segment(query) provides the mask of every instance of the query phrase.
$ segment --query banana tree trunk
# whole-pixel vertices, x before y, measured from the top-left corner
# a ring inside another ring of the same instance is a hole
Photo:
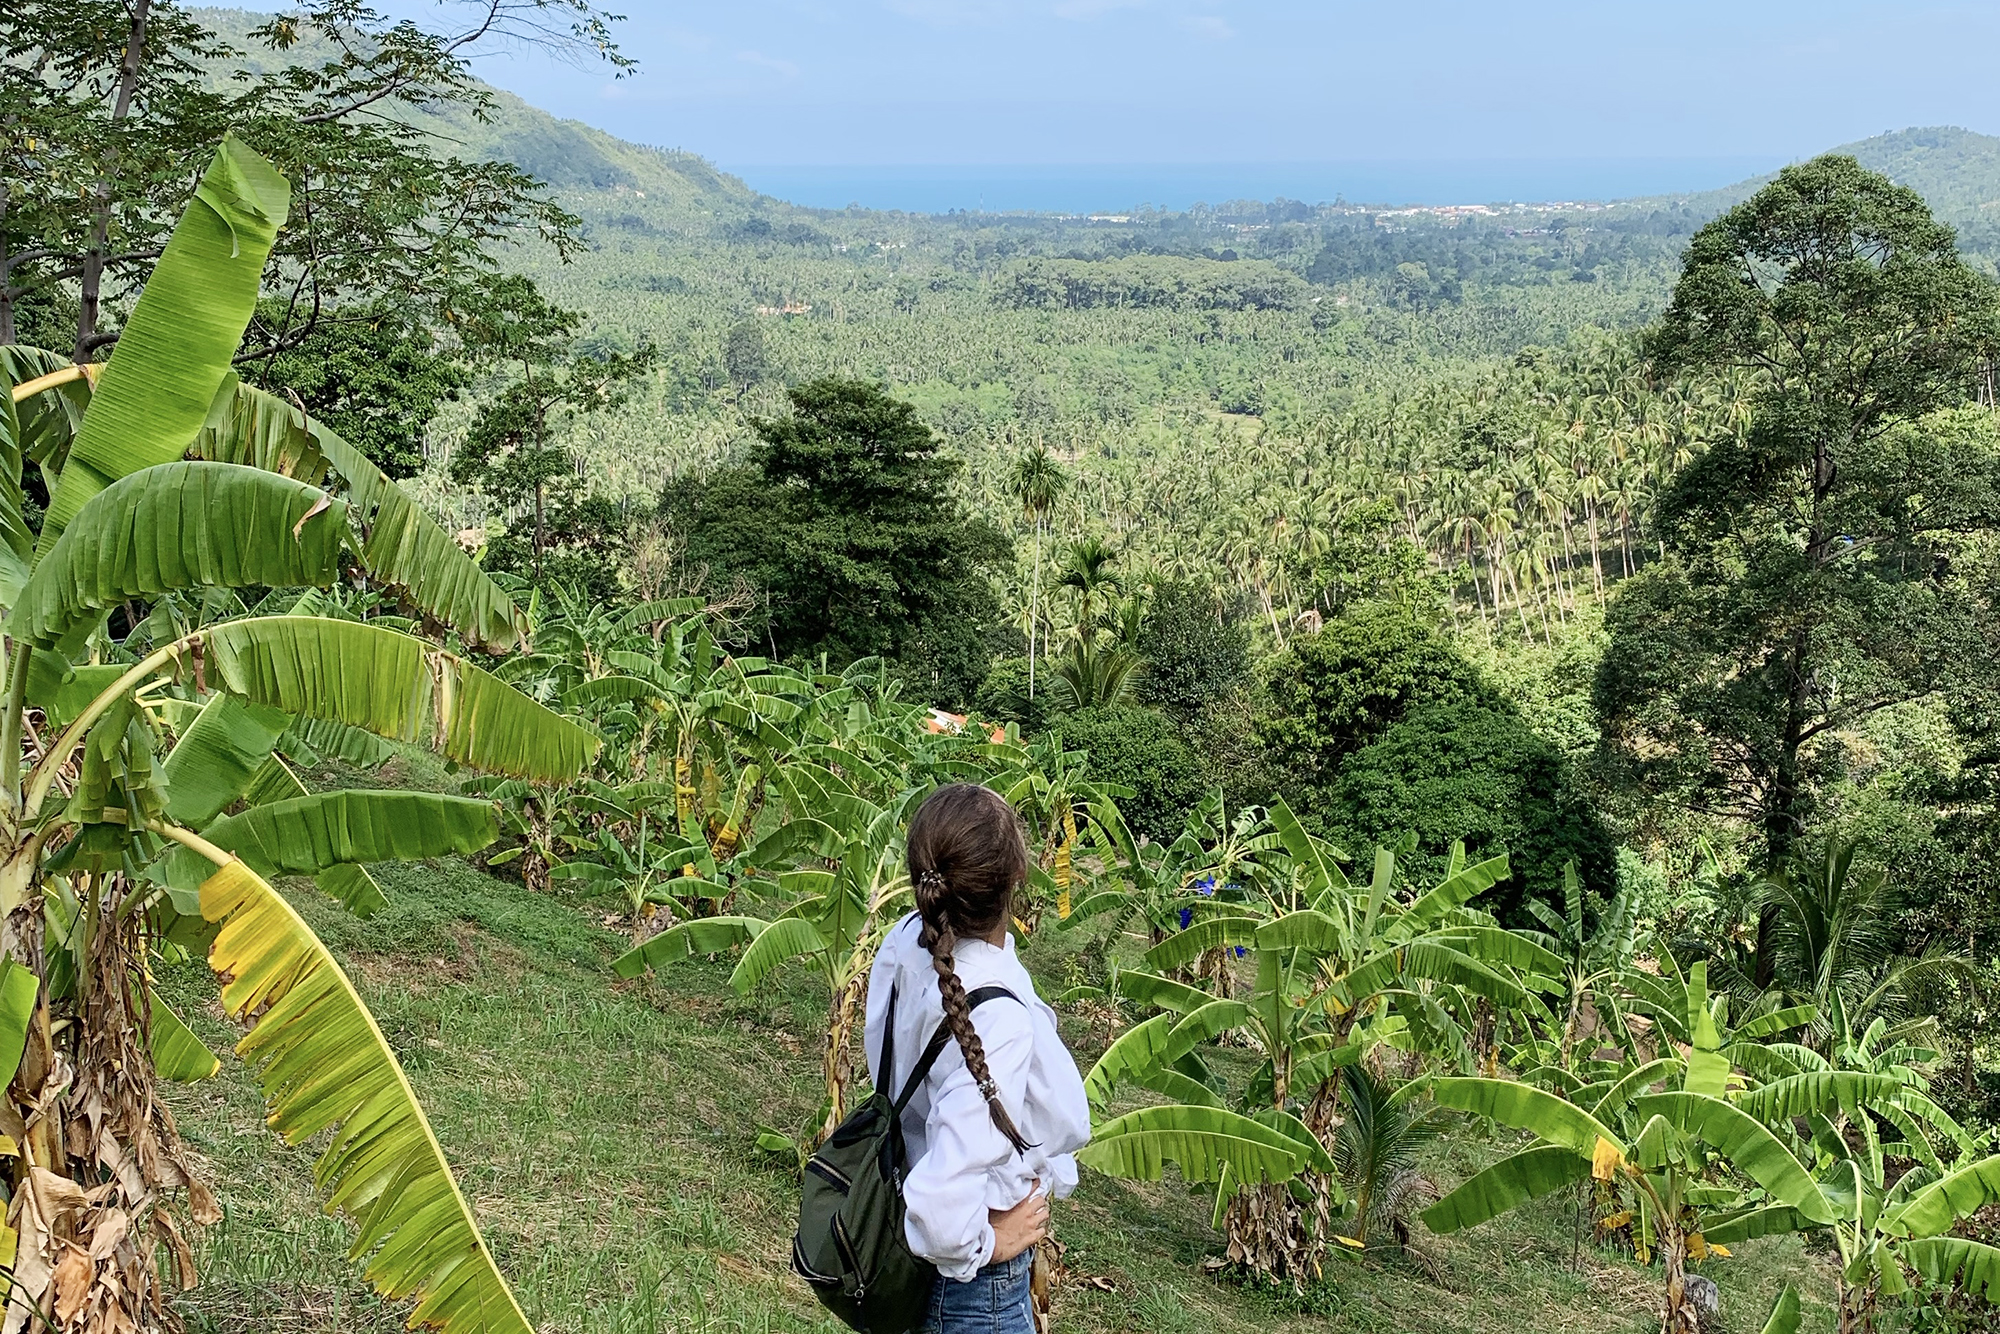
[[[827,1093],[828,1112],[826,1118],[815,1134],[812,1147],[816,1149],[846,1117],[848,1090],[853,1078],[852,1038],[862,977],[858,976],[844,984],[834,997],[829,1016],[826,1046],[823,1055],[823,1076]]]
[[[1858,1285],[1851,1285],[1843,1279],[1839,1282],[1837,1334],[1874,1334],[1876,1327],[1876,1288],[1873,1281]]]
[[[1686,1278],[1687,1244],[1685,1234],[1677,1222],[1662,1221],[1659,1245],[1666,1277],[1666,1295],[1663,1315],[1662,1334],[1700,1334],[1699,1313],[1688,1296]]]
[[[1240,1189],[1229,1206],[1224,1221],[1228,1262],[1258,1276],[1300,1290],[1321,1276],[1330,1210],[1326,1191],[1314,1189],[1307,1204],[1294,1199],[1288,1183],[1257,1183]]]

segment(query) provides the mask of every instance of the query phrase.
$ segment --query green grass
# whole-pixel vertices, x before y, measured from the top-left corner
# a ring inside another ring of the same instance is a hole
[[[725,985],[729,964],[692,962],[653,979],[620,983],[607,966],[623,944],[598,907],[532,895],[455,862],[379,869],[392,907],[364,923],[304,889],[293,898],[349,970],[412,1078],[488,1238],[535,1326],[548,1334],[739,1334],[834,1329],[786,1271],[795,1186],[788,1166],[753,1146],[757,1125],[798,1125],[819,1102],[816,1036],[824,1007],[806,975],[787,976],[740,1000]],[[1335,1261],[1331,1282],[1306,1302],[1249,1291],[1202,1269],[1221,1244],[1207,1225],[1210,1197],[1173,1180],[1144,1185],[1090,1175],[1057,1220],[1073,1279],[1059,1299],[1064,1331],[1224,1334],[1272,1329],[1460,1334],[1491,1330],[1638,1334],[1655,1329],[1656,1275],[1573,1239],[1574,1212],[1550,1201],[1458,1237],[1429,1239],[1444,1268],[1440,1284],[1399,1256]],[[200,1242],[204,1284],[183,1303],[192,1331],[292,1334],[401,1330],[404,1314],[375,1301],[346,1257],[347,1226],[320,1213],[311,1189],[312,1145],[287,1150],[263,1128],[259,1097],[232,1056],[217,1079],[170,1094],[181,1129],[216,1183],[228,1216]],[[1780,1284],[1797,1280],[1808,1294],[1808,1329],[1831,1329],[1827,1268],[1790,1239],[1752,1245],[1705,1268],[1722,1286],[1728,1328],[1755,1334]],[[206,969],[196,962],[167,972],[165,990],[218,1050],[231,1039]],[[1447,1188],[1503,1148],[1467,1126],[1441,1140],[1429,1172]],[[1086,1060],[1104,1039],[1079,1020],[1071,1037]],[[1065,970],[1040,941],[1027,958],[1051,977]]]

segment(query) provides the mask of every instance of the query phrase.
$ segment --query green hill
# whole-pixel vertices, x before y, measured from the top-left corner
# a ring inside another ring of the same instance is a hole
[[[1959,225],[1993,222],[2000,207],[2000,138],[1950,126],[1909,128],[1838,146],[1828,151],[1853,156],[1863,165],[1919,192],[1941,219]],[[1703,216],[1716,214],[1747,198],[1776,176],[1772,173],[1706,191],[1671,198]]]

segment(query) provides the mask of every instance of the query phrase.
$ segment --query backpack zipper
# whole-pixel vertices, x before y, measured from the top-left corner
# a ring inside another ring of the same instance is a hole
[[[861,1271],[861,1267],[842,1218],[836,1213],[832,1220],[832,1239],[843,1264],[854,1274],[856,1280],[853,1295],[856,1300],[864,1299],[869,1280]]]
[[[806,1169],[821,1177],[844,1194],[851,1193],[852,1181],[843,1172],[818,1157],[808,1158]]]

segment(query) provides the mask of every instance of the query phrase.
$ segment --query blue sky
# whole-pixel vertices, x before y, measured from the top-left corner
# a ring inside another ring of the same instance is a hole
[[[2000,42],[2000,4],[1862,3],[1857,0],[1688,0],[1678,3],[1456,0],[835,0],[609,0],[627,15],[620,40],[643,70],[625,81],[523,52],[480,60],[481,75],[547,109],[643,142],[694,150],[735,169],[760,164],[1231,163],[1597,158],[1793,158],[1891,128],[1942,123],[2000,132],[2000,84],[1989,67]],[[423,8],[423,0],[392,0],[397,12]]]

